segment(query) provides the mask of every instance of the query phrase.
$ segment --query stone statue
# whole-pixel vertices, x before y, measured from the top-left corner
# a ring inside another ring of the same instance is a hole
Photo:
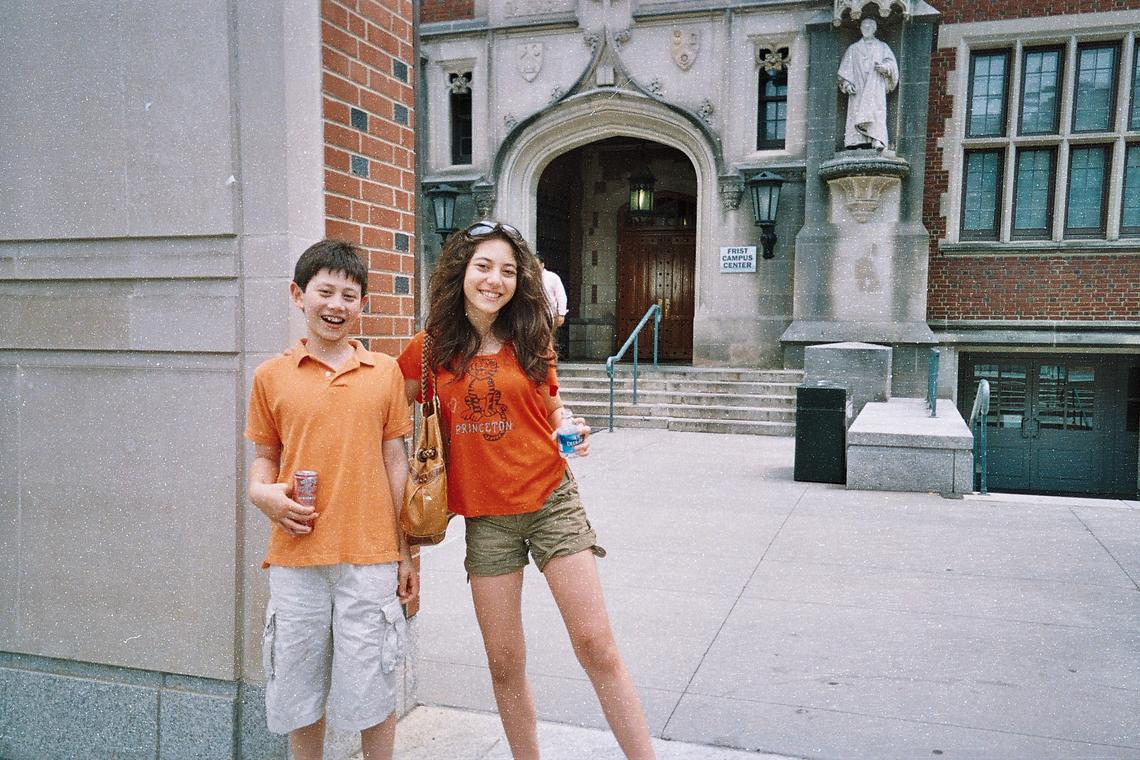
[[[838,72],[838,88],[848,96],[844,145],[848,147],[870,146],[882,150],[888,143],[887,120],[887,93],[895,89],[899,79],[898,63],[889,46],[875,37],[877,23],[874,18],[867,17],[860,24],[862,39],[851,44],[844,54]]]

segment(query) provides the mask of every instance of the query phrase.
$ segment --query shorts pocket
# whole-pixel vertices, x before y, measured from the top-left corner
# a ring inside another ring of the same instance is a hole
[[[392,601],[382,608],[384,620],[381,660],[381,668],[384,673],[392,673],[404,657],[405,653],[407,633],[407,624],[401,604],[397,601]]]
[[[263,632],[262,647],[262,662],[266,680],[270,682],[275,676],[275,650],[276,628],[276,611],[269,607],[266,614],[266,624]]]

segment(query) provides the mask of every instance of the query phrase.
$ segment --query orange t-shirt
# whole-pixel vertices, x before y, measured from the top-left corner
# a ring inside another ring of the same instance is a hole
[[[470,517],[519,514],[537,511],[564,477],[566,465],[555,444],[544,395],[518,364],[510,344],[505,344],[497,354],[474,356],[462,378],[442,367],[437,372],[443,431],[447,439],[448,508],[454,513]],[[423,332],[417,334],[397,359],[405,379],[420,379]],[[557,376],[552,363],[544,382],[552,396],[558,392]]]
[[[318,515],[309,534],[293,537],[274,523],[263,568],[272,565],[296,566],[387,563],[399,560],[397,529],[389,482],[382,455],[381,442],[407,435],[412,426],[400,371],[393,357],[365,350],[359,342],[352,341],[356,353],[336,372],[310,355],[303,340],[287,352],[260,364],[254,375],[245,436],[255,443],[282,447],[278,482],[291,482],[296,469],[317,471],[316,508]]]

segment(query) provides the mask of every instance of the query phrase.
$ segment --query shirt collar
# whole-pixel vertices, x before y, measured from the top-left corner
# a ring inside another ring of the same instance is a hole
[[[371,352],[364,348],[363,344],[353,338],[349,342],[355,351],[353,355],[360,365],[375,366],[375,360]],[[286,353],[293,358],[296,366],[299,366],[306,357],[312,358],[307,348],[307,339],[302,338]]]

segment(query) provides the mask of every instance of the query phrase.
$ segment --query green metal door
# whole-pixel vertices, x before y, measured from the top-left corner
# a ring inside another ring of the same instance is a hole
[[[988,379],[992,391],[988,436],[989,485],[992,490],[1022,491],[1041,493],[1135,496],[1137,477],[1137,436],[1135,420],[1130,420],[1130,385],[1140,381],[1136,366],[1123,358],[1088,356],[975,355],[965,355],[962,394],[967,410],[979,380]]]

